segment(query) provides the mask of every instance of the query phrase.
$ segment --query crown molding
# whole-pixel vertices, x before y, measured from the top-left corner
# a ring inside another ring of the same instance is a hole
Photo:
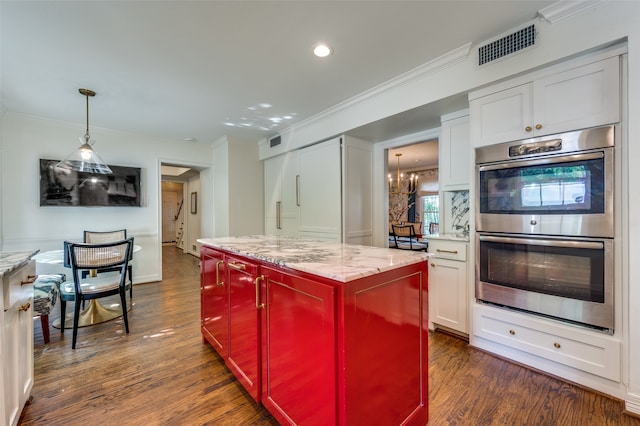
[[[541,9],[538,12],[539,16],[551,24],[555,24],[582,12],[604,2],[606,0],[587,0],[583,1],[561,1]]]
[[[387,91],[407,84],[410,82],[441,71],[466,60],[471,52],[472,44],[473,43],[469,42],[460,47],[442,55],[432,60],[413,69],[399,75],[379,85],[365,91],[353,97],[335,105],[319,113],[278,132],[281,135],[293,132],[294,130],[311,124],[376,96]]]

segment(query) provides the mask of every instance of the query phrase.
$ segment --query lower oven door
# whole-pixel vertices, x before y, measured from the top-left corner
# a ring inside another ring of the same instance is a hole
[[[520,235],[496,234],[477,234],[476,298],[481,301],[518,309],[563,320],[595,327],[612,333],[614,325],[613,280],[613,239],[584,238],[524,237]]]

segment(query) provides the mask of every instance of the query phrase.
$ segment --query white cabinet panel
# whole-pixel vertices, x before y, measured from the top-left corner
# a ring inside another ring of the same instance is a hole
[[[605,335],[599,332],[564,325],[545,319],[483,305],[474,305],[473,331],[475,335],[484,339],[580,370],[618,382],[621,376],[620,368],[621,342],[612,336]]]
[[[469,120],[468,113],[458,118],[447,120],[443,119],[441,127],[441,134],[438,147],[439,153],[439,172],[438,174],[440,191],[461,190],[469,188],[471,177],[471,168],[469,126]]]
[[[3,406],[1,411],[3,423],[12,426],[17,424],[24,405],[29,398],[33,384],[34,372],[33,343],[33,284],[21,284],[30,280],[35,274],[35,265],[32,261],[24,266],[3,277],[3,289],[2,318],[0,322],[0,352],[2,364],[2,398],[0,402]]]
[[[432,255],[428,262],[429,266],[429,324],[432,329],[442,326],[466,334],[468,333],[468,303],[467,264],[466,259],[467,243],[432,239],[429,242],[429,251]]]
[[[341,233],[341,163],[340,158],[341,154],[340,139],[335,139],[300,150],[299,206],[300,210],[300,225],[299,229],[300,233],[329,234],[339,241]]]

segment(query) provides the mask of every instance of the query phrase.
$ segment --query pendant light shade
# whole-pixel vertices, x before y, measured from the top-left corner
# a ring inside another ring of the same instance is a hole
[[[86,131],[84,137],[79,138],[82,145],[76,149],[63,160],[59,162],[56,166],[65,169],[81,172],[99,174],[111,174],[112,170],[108,166],[97,154],[93,149],[90,143],[89,126],[89,113],[88,102],[89,96],[94,97],[96,93],[88,89],[80,89],[79,92],[86,97]]]

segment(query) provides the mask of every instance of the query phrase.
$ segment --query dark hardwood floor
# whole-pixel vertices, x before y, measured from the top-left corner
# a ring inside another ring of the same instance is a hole
[[[111,425],[277,425],[268,412],[253,401],[225,367],[221,359],[210,346],[203,344],[199,329],[199,279],[198,258],[180,253],[174,246],[164,246],[163,282],[136,285],[134,289],[134,305],[130,313],[130,334],[125,334],[121,319],[79,329],[77,350],[71,350],[71,330],[62,335],[58,329],[51,329],[51,344],[43,344],[39,320],[35,320],[35,382],[32,392],[33,400],[24,410],[20,425],[74,425],[83,423]],[[640,420],[623,414],[623,403],[516,365],[471,348],[462,340],[440,333],[431,333],[429,343],[430,425],[640,425]],[[59,304],[51,320],[59,316]]]

